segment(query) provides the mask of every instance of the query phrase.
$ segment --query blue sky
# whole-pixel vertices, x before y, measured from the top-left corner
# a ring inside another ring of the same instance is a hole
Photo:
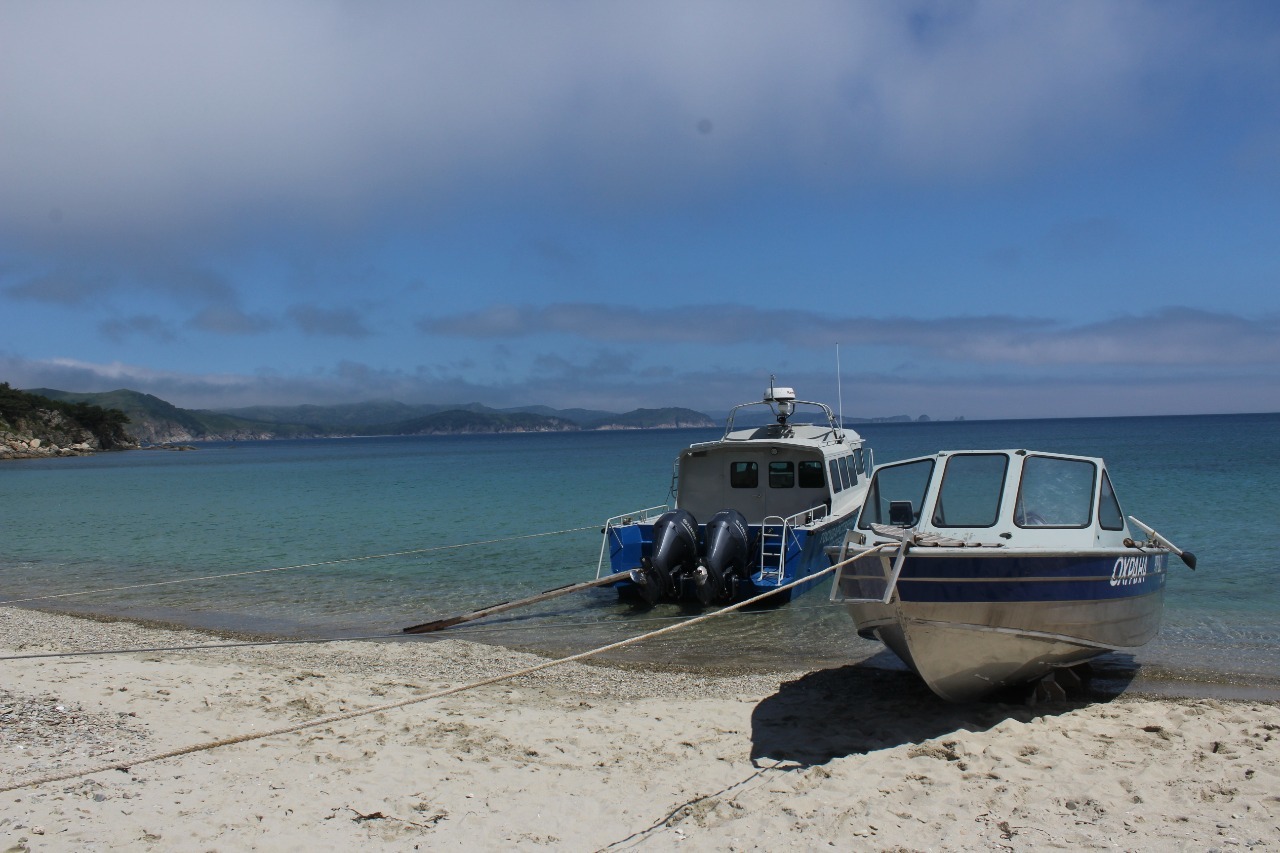
[[[846,415],[993,418],[1280,411],[1280,4],[1265,2],[472,2],[0,2],[0,382],[84,391],[131,387],[188,407],[401,400],[613,409],[681,405],[716,412],[760,394],[772,373],[806,397],[835,401],[838,344]]]

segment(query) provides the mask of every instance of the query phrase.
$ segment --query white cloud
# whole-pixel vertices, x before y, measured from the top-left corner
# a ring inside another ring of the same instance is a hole
[[[730,305],[685,305],[646,309],[621,304],[565,303],[542,306],[501,304],[458,315],[420,319],[419,328],[430,334],[489,339],[558,335],[589,341],[643,344],[670,343],[757,347],[762,340],[797,348],[828,348],[840,343],[852,350],[884,348],[912,352],[926,359],[965,364],[999,364],[1014,367],[1090,366],[1109,365],[1142,368],[1156,366],[1221,366],[1280,365],[1280,316],[1254,318],[1182,308],[1171,308],[1096,322],[1073,324],[1041,318],[995,315],[936,319],[844,317],[825,312]]]
[[[1187,50],[1188,18],[1166,4],[1060,3],[806,4],[645,2],[611,4],[248,2],[185,3],[127,0],[111,4],[5,4],[0,16],[0,184],[6,197],[0,227],[59,240],[70,234],[131,234],[187,228],[233,232],[257,214],[348,226],[373,210],[432,207],[468,186],[528,184],[604,198],[684,195],[767,170],[822,187],[886,174],[951,179],[1016,171],[1039,158],[1071,157],[1085,138],[1095,145],[1145,125],[1149,82],[1203,60]]]

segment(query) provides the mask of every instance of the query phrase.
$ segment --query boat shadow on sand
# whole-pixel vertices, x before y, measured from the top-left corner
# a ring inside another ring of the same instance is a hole
[[[801,766],[820,765],[839,758],[915,743],[960,730],[983,731],[1009,719],[1028,722],[1037,717],[1058,715],[1101,701],[1109,701],[1124,691],[1138,669],[1128,656],[1110,655],[1091,683],[1066,700],[1028,705],[1029,689],[1014,690],[987,701],[952,705],[933,694],[918,677],[904,668],[887,650],[861,663],[816,671],[782,684],[776,693],[759,702],[751,716],[752,761],[789,761]]]

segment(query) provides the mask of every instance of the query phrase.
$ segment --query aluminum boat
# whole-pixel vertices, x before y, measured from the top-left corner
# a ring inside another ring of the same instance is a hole
[[[876,468],[858,521],[832,555],[843,563],[833,581],[832,600],[845,605],[861,636],[879,639],[920,676],[935,693],[950,701],[971,701],[1004,687],[1032,682],[1054,686],[1054,674],[1106,652],[1139,647],[1155,637],[1160,623],[1170,552],[1194,568],[1195,558],[1134,518],[1125,519],[1103,459],[1019,450],[942,452]]]

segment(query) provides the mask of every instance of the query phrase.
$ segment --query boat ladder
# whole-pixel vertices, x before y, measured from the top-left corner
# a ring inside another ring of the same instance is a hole
[[[792,519],[779,516],[767,516],[761,524],[759,569],[761,581],[771,580],[780,583],[785,575],[786,556]]]
[[[824,518],[828,513],[828,508],[824,505],[818,505],[785,518],[781,516],[766,516],[761,523],[759,567],[761,582],[772,581],[778,584],[783,583],[786,575],[787,551],[793,546],[798,550],[802,549],[802,541],[795,529],[811,524],[816,520]]]

